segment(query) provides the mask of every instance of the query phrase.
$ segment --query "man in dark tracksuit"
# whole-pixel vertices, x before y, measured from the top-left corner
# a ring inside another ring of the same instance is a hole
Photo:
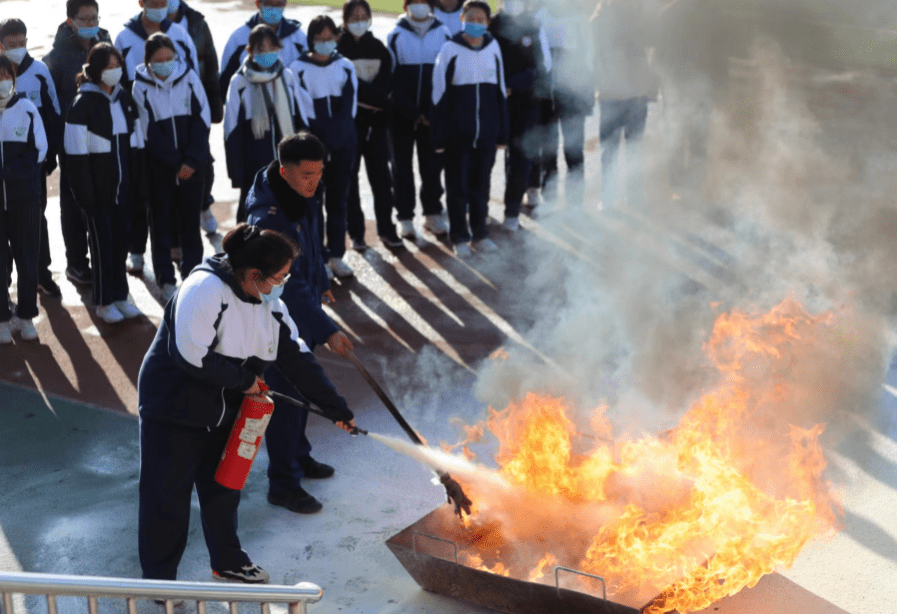
[[[286,304],[302,338],[312,351],[319,345],[326,343],[334,351],[346,357],[352,350],[352,344],[322,309],[322,297],[333,299],[326,273],[321,247],[320,182],[326,151],[320,141],[308,132],[301,132],[282,141],[279,147],[279,157],[266,168],[259,171],[247,197],[246,205],[249,224],[283,233],[300,245],[301,254],[294,262],[281,299]],[[310,455],[311,445],[305,434],[308,413],[276,402],[270,425],[266,432],[266,441],[269,457],[269,501],[298,513],[314,513],[322,508],[320,502],[300,486],[303,477],[319,479],[333,476],[333,467],[315,461]],[[265,380],[272,390],[296,397],[296,390],[275,367],[265,372]],[[303,185],[291,184],[285,176],[305,172],[306,181]]]
[[[63,119],[67,116],[68,110],[77,93],[76,79],[87,59],[88,52],[97,42],[112,42],[109,33],[96,25],[81,27],[81,23],[98,23],[97,4],[89,0],[84,0],[59,27],[51,51],[43,59],[49,70],[55,85]],[[60,179],[60,205],[61,227],[66,254],[66,277],[75,284],[89,285],[93,282],[88,261],[88,247],[87,228],[81,211],[75,202],[70,185],[70,173],[67,167],[64,151],[59,151]]]

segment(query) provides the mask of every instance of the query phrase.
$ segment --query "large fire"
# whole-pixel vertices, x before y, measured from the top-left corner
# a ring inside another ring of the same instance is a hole
[[[808,540],[833,532],[841,508],[822,475],[826,465],[819,443],[824,424],[796,425],[794,417],[808,413],[788,409],[811,398],[790,377],[797,356],[831,323],[831,314],[809,315],[791,298],[762,316],[735,312],[719,317],[704,350],[719,372],[719,380],[694,402],[677,427],[658,436],[612,438],[612,428],[602,409],[596,410],[591,426],[600,438],[582,438],[563,399],[531,394],[500,412],[491,410],[487,426],[500,442],[496,459],[501,477],[512,486],[504,490],[486,481],[464,484],[476,505],[468,530],[476,545],[464,555],[466,564],[504,575],[547,583],[552,582],[554,565],[570,566],[606,578],[608,594],[647,606],[645,613],[693,612],[757,582],[763,575],[791,564]]]

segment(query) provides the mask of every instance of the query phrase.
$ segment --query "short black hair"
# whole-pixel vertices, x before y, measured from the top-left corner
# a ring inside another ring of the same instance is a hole
[[[14,88],[17,80],[16,71],[10,59],[4,55],[0,53],[0,70],[4,70],[10,74],[13,82]]]
[[[281,165],[290,164],[299,164],[303,161],[321,161],[326,159],[327,151],[323,143],[314,135],[308,131],[301,131],[296,134],[283,138],[278,145],[278,159]]]
[[[162,48],[167,48],[174,52],[176,58],[178,55],[177,50],[171,38],[161,31],[153,34],[148,37],[145,44],[144,63],[148,68],[152,57],[155,52]]]
[[[274,46],[279,49],[283,47],[282,42],[273,28],[265,24],[257,24],[251,31],[248,38],[247,45],[251,51],[262,45],[263,42],[267,40]]]
[[[370,18],[372,15],[372,10],[368,0],[348,0],[343,6],[342,12],[343,18],[343,22],[347,23],[349,18],[356,8],[361,7],[365,9]]]
[[[311,50],[314,50],[314,41],[315,37],[326,29],[331,29],[335,36],[339,36],[339,30],[332,18],[327,15],[320,15],[311,20],[308,27],[307,34],[308,45]]]
[[[27,35],[27,28],[25,24],[21,19],[15,18],[8,18],[0,22],[0,41],[8,36],[20,34]]]
[[[480,9],[484,11],[486,15],[487,19],[491,19],[491,9],[489,5],[486,1],[482,0],[466,0],[462,7],[462,16],[467,13],[470,9]]]
[[[74,19],[82,7],[87,6],[91,6],[96,7],[99,11],[99,6],[97,0],[67,0],[66,5],[66,13],[68,18]]]

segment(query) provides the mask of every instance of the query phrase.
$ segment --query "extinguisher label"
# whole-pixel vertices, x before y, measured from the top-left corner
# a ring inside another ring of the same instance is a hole
[[[268,414],[258,419],[248,418],[245,420],[245,424],[240,433],[240,440],[251,444],[255,444],[257,439],[263,435],[266,429],[270,419],[270,414]]]
[[[239,446],[237,450],[237,454],[241,457],[250,461],[254,459],[257,449],[257,445],[243,442]]]

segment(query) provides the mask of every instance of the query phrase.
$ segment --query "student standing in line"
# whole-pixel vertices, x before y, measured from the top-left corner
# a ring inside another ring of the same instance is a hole
[[[547,40],[542,29],[527,9],[526,0],[504,0],[501,10],[490,22],[489,31],[496,39],[501,49],[508,91],[509,127],[509,143],[505,159],[505,191],[504,195],[505,211],[504,228],[513,232],[519,228],[519,215],[524,195],[527,189],[532,159],[538,150],[538,136],[535,132],[539,117],[539,107],[534,94],[537,81],[541,80],[551,71],[551,60]]]
[[[247,194],[258,170],[265,167],[276,158],[277,144],[305,124],[296,101],[296,83],[294,73],[279,60],[281,41],[271,27],[262,24],[254,27],[248,38],[246,59],[229,83],[224,124],[225,151],[229,178],[234,188],[241,189],[236,217],[238,222],[246,220],[245,202]]]
[[[12,344],[13,325],[8,292],[10,268],[7,259],[11,256],[15,261],[18,273],[18,302],[16,307],[17,327],[23,340],[35,340],[38,336],[31,319],[39,314],[37,304],[39,256],[41,237],[40,193],[39,188],[43,164],[47,151],[47,140],[38,110],[24,95],[16,92],[16,71],[10,59],[0,54],[0,206],[0,304],[0,344]]]
[[[212,124],[223,122],[224,97],[220,82],[219,61],[211,32],[203,14],[189,6],[182,0],[168,0],[168,19],[187,30],[197,51],[197,71],[208,101]],[[211,192],[214,181],[214,158],[204,170],[205,191],[200,219],[200,227],[209,234],[216,232],[218,223],[209,206],[214,202]]]
[[[175,273],[171,258],[171,251],[176,232],[181,248],[180,274],[182,280],[202,261],[203,248],[198,221],[205,192],[204,174],[211,160],[209,146],[210,110],[199,75],[179,60],[173,41],[162,32],[149,36],[145,48],[145,62],[137,67],[132,94],[139,117],[139,125],[145,145],[148,165],[149,215],[154,273],[165,301],[169,301],[176,291]]]
[[[98,42],[111,42],[109,34],[105,29],[99,27],[100,18],[97,0],[66,0],[67,19],[58,27],[52,50],[43,59],[49,70],[56,88],[63,120],[67,115],[69,107],[77,94],[76,78],[87,58],[89,50]],[[60,206],[61,228],[66,254],[66,278],[77,285],[86,286],[93,282],[88,259],[88,249],[87,230],[82,213],[76,204],[71,193],[69,175],[63,150],[59,151],[60,181]]]
[[[448,29],[449,33],[453,36],[459,33],[462,29],[462,8],[463,4],[462,0],[438,0],[434,6],[434,16]]]
[[[413,222],[415,207],[415,183],[413,171],[413,158],[416,146],[418,167],[421,182],[420,199],[425,219],[424,228],[439,237],[448,233],[448,227],[442,214],[442,156],[434,151],[431,139],[429,114],[432,96],[433,65],[440,50],[452,35],[432,13],[434,0],[404,0],[405,13],[387,38],[387,46],[393,58],[394,72],[392,97],[393,111],[392,121],[393,165],[397,214],[400,226],[399,236],[415,240],[417,236]]]
[[[288,0],[254,0],[258,11],[251,18],[233,32],[227,42],[222,53],[220,82],[222,92],[227,92],[233,76],[245,62],[248,51],[250,33],[259,25],[267,25],[274,30],[279,41],[278,54],[283,65],[289,67],[307,47],[307,39],[300,22],[284,17],[284,11]]]
[[[310,131],[324,143],[328,153],[324,172],[326,224],[326,255],[328,268],[334,276],[342,278],[351,276],[355,273],[343,259],[346,248],[346,220],[348,196],[356,159],[356,133],[355,124],[358,84],[353,64],[337,52],[338,29],[330,17],[322,15],[312,19],[308,29],[309,50],[290,66],[296,76],[298,101],[304,116],[308,118]]]
[[[56,169],[58,151],[61,145],[62,127],[59,104],[54,83],[47,66],[42,62],[33,58],[27,51],[27,27],[20,19],[11,18],[0,21],[0,50],[12,63],[16,72],[16,91],[26,97],[38,108],[48,143],[48,149],[40,183],[41,225],[40,259],[38,273],[38,289],[46,295],[57,297],[62,295],[58,285],[53,279],[49,267],[51,263],[49,237],[45,213],[47,204],[47,186],[46,177]]]
[[[508,138],[508,115],[503,63],[499,44],[487,30],[491,14],[488,3],[482,0],[467,0],[462,9],[462,32],[454,36],[439,52],[433,72],[433,94],[432,133],[436,151],[444,151],[450,239],[458,257],[471,256],[469,241],[478,252],[493,252],[499,248],[488,236],[487,220],[491,173],[498,146],[506,146]]]
[[[358,176],[362,157],[365,161],[366,173],[371,187],[378,236],[387,247],[401,247],[403,244],[396,231],[392,216],[395,203],[392,174],[389,164],[389,98],[392,82],[392,59],[385,45],[371,33],[372,14],[368,0],[350,0],[343,5],[344,28],[338,43],[337,51],[353,63],[358,79],[358,108],[355,120],[357,139],[356,164],[352,175],[348,203],[348,232],[356,249],[366,249],[365,224],[361,204]]]
[[[93,280],[92,292],[97,315],[108,324],[143,315],[130,300],[127,275],[125,268],[129,227],[132,215],[133,190],[140,189],[144,179],[143,143],[129,95],[120,84],[124,63],[117,49],[109,43],[99,43],[90,50],[83,72],[78,75],[79,92],[70,108],[65,127],[64,144],[71,175],[71,188],[76,203],[86,215],[89,232]]]

